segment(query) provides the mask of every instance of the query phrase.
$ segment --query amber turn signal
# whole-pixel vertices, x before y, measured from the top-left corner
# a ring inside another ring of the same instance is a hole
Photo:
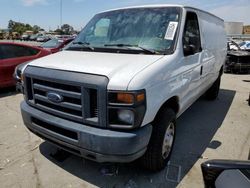
[[[24,75],[22,73],[20,78],[22,82],[23,80],[24,82]]]
[[[134,103],[134,98],[133,94],[127,93],[117,93],[117,101],[121,103],[125,103],[130,104]]]
[[[136,102],[141,102],[145,100],[145,94],[143,93],[134,94],[132,93],[117,93],[117,102],[121,103],[132,104]]]
[[[143,93],[138,94],[136,96],[136,100],[137,102],[141,102],[145,100],[145,94]]]

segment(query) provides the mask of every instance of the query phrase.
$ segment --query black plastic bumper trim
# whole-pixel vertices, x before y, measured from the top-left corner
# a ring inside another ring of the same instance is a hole
[[[79,155],[76,151],[80,151],[80,156],[96,161],[101,162],[130,162],[138,158],[143,155],[146,150],[151,135],[152,129],[152,125],[149,124],[133,131],[125,132],[97,128],[77,123],[53,116],[44,112],[38,110],[30,106],[29,106],[25,101],[21,103],[21,110],[23,118],[24,123],[28,129],[32,130],[36,134],[47,140],[72,153]],[[73,139],[65,135],[60,134],[60,132],[54,132],[53,130],[38,126],[32,123],[32,118],[35,118],[45,122],[49,125],[58,127],[61,129],[68,130],[76,133],[78,137],[78,140]],[[72,148],[73,150],[69,149]]]

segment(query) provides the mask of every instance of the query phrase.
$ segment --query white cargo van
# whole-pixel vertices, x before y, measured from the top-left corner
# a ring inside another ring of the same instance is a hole
[[[226,54],[226,40],[223,20],[207,12],[190,7],[175,5],[157,5],[151,6],[130,7],[102,12],[94,16],[77,37],[64,51],[36,60],[28,64],[23,73],[25,101],[21,102],[21,108],[23,120],[28,129],[39,136],[65,150],[88,159],[100,162],[129,162],[139,158],[143,166],[152,170],[159,170],[165,167],[170,157],[176,133],[176,119],[204,93],[209,100],[217,98]]]

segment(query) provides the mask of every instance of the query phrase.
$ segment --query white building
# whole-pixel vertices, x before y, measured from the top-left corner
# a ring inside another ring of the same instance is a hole
[[[225,26],[226,34],[229,35],[241,35],[243,32],[243,22],[225,22]]]

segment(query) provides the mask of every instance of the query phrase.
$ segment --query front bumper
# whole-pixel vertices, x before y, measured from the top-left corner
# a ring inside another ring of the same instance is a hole
[[[243,63],[245,64],[241,63],[237,63],[235,64],[231,67],[235,70],[243,71],[246,70],[250,70],[250,62],[249,64]]]
[[[92,127],[64,119],[48,114],[30,106],[24,101],[21,104],[21,110],[24,123],[28,129],[37,135],[65,150],[88,159],[100,162],[130,162],[142,156],[145,152],[147,148],[151,134],[152,130],[152,125],[147,125],[143,127],[132,131],[126,132],[117,131]]]
[[[228,72],[234,71],[241,72],[249,72],[250,70],[250,64],[236,63],[234,64],[227,64],[225,68],[225,71]]]

